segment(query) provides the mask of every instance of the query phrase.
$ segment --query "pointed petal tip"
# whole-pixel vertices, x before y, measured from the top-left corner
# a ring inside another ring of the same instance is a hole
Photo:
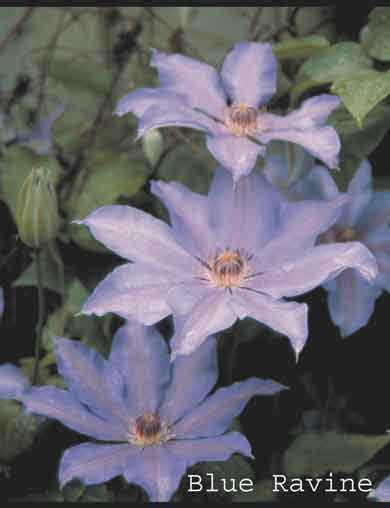
[[[71,224],[84,225],[85,225],[85,220],[83,219],[76,219],[78,220],[73,220],[72,219]]]

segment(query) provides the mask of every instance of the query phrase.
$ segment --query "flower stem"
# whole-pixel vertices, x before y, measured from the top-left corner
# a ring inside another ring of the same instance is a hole
[[[39,248],[35,250],[36,278],[37,276],[38,302],[38,319],[36,327],[35,350],[35,361],[33,374],[32,379],[32,384],[34,385],[38,383],[39,368],[40,354],[41,349],[42,333],[45,311],[45,303],[43,289],[42,271],[41,258],[41,251]]]

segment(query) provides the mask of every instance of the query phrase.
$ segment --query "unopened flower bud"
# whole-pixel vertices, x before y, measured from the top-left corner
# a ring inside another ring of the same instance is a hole
[[[159,161],[164,149],[163,142],[163,138],[159,130],[154,129],[148,132],[143,138],[143,151],[146,158],[153,168]]]
[[[55,189],[49,174],[42,168],[37,168],[32,170],[24,182],[18,196],[16,214],[16,219],[18,230],[20,237],[24,243],[33,248],[38,248],[42,246],[55,238],[57,234],[59,226],[58,203]]]

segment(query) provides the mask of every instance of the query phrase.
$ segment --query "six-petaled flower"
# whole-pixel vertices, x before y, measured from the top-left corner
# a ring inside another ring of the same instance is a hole
[[[157,89],[139,89],[129,93],[119,101],[115,114],[122,115],[131,112],[139,118],[138,137],[152,129],[168,126],[181,126],[205,131],[207,138],[207,147],[220,164],[231,171],[235,181],[252,171],[258,156],[264,156],[266,143],[276,139],[285,140],[302,145],[311,153],[330,167],[337,167],[340,141],[334,128],[325,124],[328,116],[341,103],[337,96],[322,94],[308,99],[297,109],[283,117],[264,111],[263,107],[276,92],[277,64],[270,43],[241,42],[235,45],[224,61],[220,75],[212,66],[179,54],[167,54],[155,51],[150,64],[157,68],[160,85]]]

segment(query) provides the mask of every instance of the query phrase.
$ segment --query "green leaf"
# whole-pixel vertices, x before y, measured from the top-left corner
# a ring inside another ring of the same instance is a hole
[[[177,147],[172,149],[164,158],[158,169],[157,178],[166,181],[177,181],[183,184],[193,191],[199,193],[206,193],[208,189],[212,176],[212,172],[210,168],[215,166],[215,162],[210,155],[200,148],[198,153],[194,151],[186,144],[182,144]]]
[[[233,478],[236,480],[237,485],[242,479],[247,478],[254,481],[254,472],[248,460],[239,454],[233,454],[227,461],[203,462],[195,466],[200,475],[210,473],[212,472],[215,483],[215,487],[222,492],[224,487],[220,484],[221,480]]]
[[[335,127],[341,138],[341,171],[334,171],[332,174],[339,186],[340,190],[345,191],[349,182],[362,159],[368,157],[379,144],[385,135],[390,125],[390,107],[380,104],[372,109],[365,118],[363,128],[359,128],[353,118],[346,109],[338,108],[329,118],[329,123]]]
[[[113,494],[108,491],[107,486],[103,484],[101,485],[95,485],[87,487],[82,495],[79,499],[79,501],[84,502],[109,502],[114,500]]]
[[[45,288],[56,292],[60,292],[62,283],[61,278],[60,268],[54,259],[48,248],[43,248],[41,252],[42,275],[43,285]],[[35,260],[33,260],[26,270],[14,281],[13,286],[17,287],[20,286],[37,286],[37,273]]]
[[[340,42],[329,47],[319,50],[306,61],[300,68],[297,77],[297,82],[291,91],[291,98],[292,102],[296,102],[299,97],[307,90],[314,87],[332,82],[338,79],[344,78],[359,71],[364,70],[371,69],[373,65],[371,60],[362,49],[359,44],[352,42]]]
[[[333,432],[308,432],[298,437],[286,452],[284,458],[284,467],[288,476],[319,476],[325,474],[329,471],[336,472],[351,473],[363,465],[373,457],[378,451],[390,442],[390,437],[386,435],[373,436],[369,435],[349,434]]]
[[[63,500],[69,502],[74,502],[78,501],[85,491],[87,487],[83,485],[81,481],[77,479],[70,481],[70,483],[66,484],[62,491],[63,496]]]
[[[27,357],[22,357],[19,361],[21,371],[26,378],[31,382],[32,382],[35,365],[35,357],[31,356]],[[50,377],[50,371],[47,365],[45,365],[42,360],[39,364],[38,375],[39,384],[47,384],[48,380]]]
[[[331,82],[342,77],[355,73],[357,71],[372,68],[372,61],[367,56],[361,48],[359,44],[352,42],[341,42],[319,51],[311,57],[300,67],[298,75],[300,81],[303,77],[313,80],[318,84]]]
[[[36,502],[112,502],[114,498],[105,485],[84,486],[79,480],[73,480],[62,489],[54,488],[41,493],[28,494],[25,498],[17,498],[11,500],[17,502],[21,501]]]
[[[24,415],[22,407],[19,403],[9,400],[0,400],[0,459],[7,462],[12,460],[18,455],[28,449],[32,446],[37,429],[37,421],[34,415]]]
[[[102,65],[96,63],[90,59],[75,60],[74,58],[55,57],[52,60],[47,74],[53,79],[64,85],[68,90],[76,92],[83,91],[98,94],[104,94],[109,90],[112,80],[111,73]]]
[[[139,191],[147,180],[150,170],[145,160],[141,157],[130,159],[127,153],[120,153],[105,151],[99,159],[92,163],[87,172],[81,172],[74,183],[71,195],[66,207],[69,217],[69,221],[86,217],[92,211],[104,205],[117,203],[120,197],[131,197]],[[74,224],[69,226],[72,240],[83,248],[97,252],[108,252],[105,248],[92,237],[86,228]]]
[[[277,493],[273,492],[274,484],[273,480],[269,479],[264,479],[254,485],[252,492],[246,492],[248,493],[241,492],[237,494],[233,497],[233,502],[264,502],[274,500]]]
[[[92,316],[76,315],[79,313],[83,303],[89,295],[89,291],[84,287],[78,279],[74,279],[69,285],[67,289],[67,296],[64,304],[53,312],[48,318],[43,330],[42,345],[46,351],[53,351],[53,346],[52,337],[57,336],[65,336],[79,339],[85,344],[96,349],[104,356],[108,354],[110,347],[110,341],[105,335],[103,331],[102,319],[99,320]],[[111,320],[110,316],[105,316],[103,320]]]
[[[10,209],[15,217],[17,201],[17,197],[23,183],[33,167],[42,167],[48,170],[51,176],[54,185],[57,183],[61,170],[55,158],[49,155],[43,156],[36,155],[33,151],[28,148],[20,146],[13,146],[5,151],[2,171],[3,175],[2,181],[5,200]]]
[[[390,7],[376,7],[370,12],[368,24],[362,29],[360,36],[362,46],[372,58],[385,62],[390,61]]]
[[[373,70],[365,70],[357,73],[351,76],[335,81],[332,86],[331,91],[341,97],[345,105],[356,120],[359,126],[362,127],[362,123],[367,114],[373,107],[390,94],[390,71],[386,72],[381,72]]]
[[[318,35],[309,36],[300,38],[293,38],[273,44],[273,51],[276,57],[280,60],[284,60],[305,58],[309,57],[318,51],[330,45],[328,40],[324,36]]]

